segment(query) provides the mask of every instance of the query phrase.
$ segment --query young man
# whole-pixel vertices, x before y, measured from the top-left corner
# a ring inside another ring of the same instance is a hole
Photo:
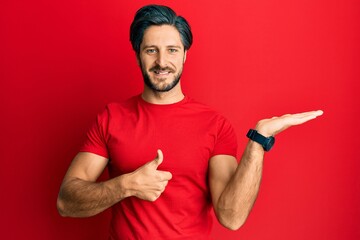
[[[111,239],[208,239],[211,228],[210,212],[213,208],[220,223],[227,228],[235,230],[242,226],[252,208],[258,192],[262,173],[264,151],[269,150],[274,143],[273,136],[291,126],[300,124],[320,116],[323,112],[317,111],[272,118],[259,121],[254,129],[248,132],[249,141],[238,166],[236,158],[237,146],[235,133],[229,122],[216,112],[183,94],[180,80],[187,52],[192,44],[192,35],[190,27],[184,18],[177,16],[173,10],[164,6],[150,5],[142,8],[137,12],[131,27],[130,37],[144,80],[144,90],[141,94],[121,103],[109,104],[104,112],[99,114],[96,122],[89,131],[85,142],[80,152],[74,159],[63,181],[57,203],[61,216],[85,217],[97,214],[110,207],[114,208],[111,226]],[[110,179],[103,182],[95,182],[106,166],[110,170]]]

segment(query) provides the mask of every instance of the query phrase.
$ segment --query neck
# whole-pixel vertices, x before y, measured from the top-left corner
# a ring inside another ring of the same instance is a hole
[[[142,98],[147,102],[154,104],[164,105],[165,104],[171,104],[176,103],[184,99],[184,95],[181,89],[180,83],[178,83],[174,88],[167,92],[161,92],[155,91],[149,88],[145,85],[144,90],[142,94]]]

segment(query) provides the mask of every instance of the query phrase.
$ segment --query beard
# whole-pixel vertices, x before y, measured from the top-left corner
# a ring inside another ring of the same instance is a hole
[[[180,69],[179,73],[174,76],[173,80],[169,83],[168,84],[156,84],[152,82],[150,77],[146,70],[142,65],[143,64],[140,64],[142,72],[143,78],[145,85],[149,87],[151,89],[156,92],[167,92],[174,88],[179,82],[182,74],[182,69]],[[162,68],[158,65],[157,65],[150,69],[150,72],[159,71],[168,71],[172,73],[175,72],[173,69],[168,67]],[[163,80],[165,81],[165,79],[164,79],[159,78],[160,82]]]

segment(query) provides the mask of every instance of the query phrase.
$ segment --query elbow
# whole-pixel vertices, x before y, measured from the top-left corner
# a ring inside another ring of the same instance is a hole
[[[66,205],[63,199],[59,196],[58,196],[56,205],[57,207],[58,212],[60,216],[64,217],[68,217],[69,216],[68,212],[67,214]]]
[[[63,201],[59,198],[61,197],[58,197],[56,207],[57,205],[57,209],[60,216],[65,217],[66,217],[66,214]]]
[[[72,201],[65,198],[61,197],[61,194],[59,194],[56,205],[57,209],[58,212],[61,217],[66,217],[77,218],[90,217],[95,215],[100,212],[98,212],[92,211],[94,212],[88,211],[84,211],[84,210],[80,208],[76,208],[72,202]]]
[[[219,220],[220,224],[224,227],[230,230],[235,231],[239,230],[243,225],[244,225],[245,221],[241,221],[235,220],[231,221],[227,220]]]
[[[247,217],[247,215],[243,215],[232,211],[228,211],[227,213],[217,214],[217,218],[220,224],[224,227],[230,230],[234,231],[238,230],[245,224]]]

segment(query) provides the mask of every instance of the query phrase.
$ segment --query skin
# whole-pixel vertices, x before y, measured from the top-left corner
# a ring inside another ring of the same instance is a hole
[[[174,27],[166,25],[160,26],[152,26],[145,31],[142,43],[140,46],[140,52],[137,58],[138,65],[141,67],[143,74],[147,74],[149,76],[151,84],[155,86],[159,89],[164,89],[173,82],[175,78],[181,74],[186,58],[186,52],[182,43],[179,32]],[[181,87],[181,82],[180,82],[170,90],[165,92],[159,91],[155,91],[146,85],[144,85],[144,90],[142,96],[145,101],[157,104],[168,104],[175,103],[182,100],[184,97]],[[151,70],[157,66],[164,69],[169,68],[170,70],[157,71]]]
[[[165,160],[161,150],[158,150],[155,158],[133,172],[121,175],[103,182],[95,182],[108,164],[108,159],[95,154],[84,152],[77,154],[67,172],[61,186],[57,202],[58,211],[62,216],[85,217],[96,215],[127,197],[133,196],[148,201],[156,201],[166,189],[168,183],[172,177],[171,172],[157,170],[158,166]],[[239,164],[234,157],[226,155],[219,155],[212,157],[209,161],[209,184],[215,213],[220,223],[227,228],[235,230],[241,227],[245,222],[252,208],[258,193],[262,175],[264,152],[263,148],[257,143],[249,140]],[[164,25],[162,26],[152,26],[146,30],[144,36],[137,59],[143,73],[148,75],[151,87],[145,84],[142,97],[145,101],[155,104],[169,104],[181,101],[184,97],[181,88],[181,80],[169,90],[163,91],[169,86],[180,76],[186,59],[186,53],[178,32],[173,26]],[[255,128],[259,133],[265,136],[274,136],[292,126],[299,125],[322,115],[322,111],[313,111],[297,114],[289,114],[259,121]]]
[[[241,159],[239,166],[233,157],[221,155],[212,157],[209,164],[209,183],[216,216],[222,225],[232,230],[236,230],[244,224],[252,208],[257,196],[259,190],[263,168],[264,150],[261,145],[251,140],[249,140]],[[255,128],[261,134],[267,137],[274,136],[292,126],[299,125],[322,115],[323,111],[313,111],[296,114],[287,114],[280,117],[274,117],[270,119],[266,119],[259,121]]]

